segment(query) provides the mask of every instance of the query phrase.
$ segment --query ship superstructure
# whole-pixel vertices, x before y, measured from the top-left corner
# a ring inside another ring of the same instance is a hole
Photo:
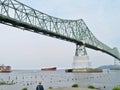
[[[11,66],[6,66],[2,64],[1,66],[0,64],[0,72],[11,72]]]

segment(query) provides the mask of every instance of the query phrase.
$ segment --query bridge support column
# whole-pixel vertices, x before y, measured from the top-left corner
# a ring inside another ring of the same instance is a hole
[[[90,68],[89,56],[88,58],[88,56],[84,45],[80,45],[76,44],[76,50],[75,55],[73,59],[73,69],[76,68]]]

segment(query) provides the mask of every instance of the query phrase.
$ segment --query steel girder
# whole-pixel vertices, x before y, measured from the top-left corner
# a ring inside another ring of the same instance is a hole
[[[97,50],[99,50],[108,54],[120,60],[120,54],[117,48],[113,48],[113,49],[101,42],[96,38],[88,28],[87,26],[82,19],[76,20],[70,20],[62,19],[54,17],[51,16],[34,9],[16,0],[0,0],[0,23],[1,23],[13,26],[19,28],[34,32],[42,34],[53,37],[65,40],[76,43],[78,45],[83,45],[86,47],[91,48]]]
[[[75,56],[87,56],[87,52],[85,46],[84,45],[80,45],[76,44],[76,49]]]

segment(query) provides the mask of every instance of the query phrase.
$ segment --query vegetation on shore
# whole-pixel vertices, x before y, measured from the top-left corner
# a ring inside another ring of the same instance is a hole
[[[88,88],[92,89],[96,89],[95,88],[93,85],[89,85]]]
[[[73,88],[77,88],[78,86],[78,84],[73,84],[72,86]]]
[[[23,90],[27,90],[26,86],[25,88],[21,89]]]
[[[48,89],[52,89],[54,88],[50,86]]]
[[[15,83],[10,82],[12,83],[1,81],[0,80],[0,85],[13,85]]]
[[[120,90],[120,86],[117,86],[112,89],[113,90]]]

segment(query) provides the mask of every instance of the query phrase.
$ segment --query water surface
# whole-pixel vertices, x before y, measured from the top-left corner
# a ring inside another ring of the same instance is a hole
[[[118,70],[106,70],[102,73],[66,73],[65,70],[49,71],[32,70],[14,70],[10,73],[0,73],[0,79],[1,83],[3,81],[10,83],[14,83],[14,85],[0,85],[0,90],[22,90],[22,88],[27,87],[28,89],[29,90],[35,90],[36,86],[40,80],[41,82],[42,80],[42,84],[43,84],[45,89],[47,89],[49,87],[57,88],[60,87],[71,87],[73,83],[74,85],[75,83],[77,84],[81,87],[87,87],[89,85],[93,85],[97,87],[102,89],[103,90],[113,90],[111,89],[115,86],[120,86],[120,78],[119,80],[120,71]]]

